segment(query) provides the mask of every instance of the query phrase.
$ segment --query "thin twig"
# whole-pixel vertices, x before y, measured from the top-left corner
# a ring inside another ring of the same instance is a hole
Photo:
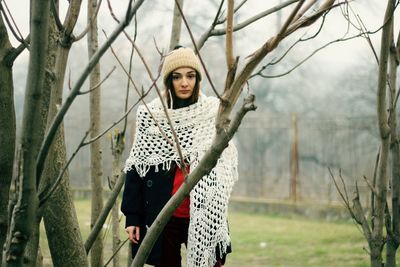
[[[59,15],[57,11],[57,7],[55,1],[56,0],[51,0],[50,7],[51,7],[51,11],[53,14],[53,16],[55,20],[58,31],[61,32],[63,31],[63,26],[61,21],[59,17]]]
[[[30,46],[25,42],[25,40],[20,31],[14,19],[12,14],[9,9],[5,0],[1,0],[3,1],[0,1],[0,11],[2,12],[8,26],[15,38],[27,48]]]
[[[340,189],[338,184],[334,176],[330,167],[328,167],[328,170],[336,188],[346,207],[349,211],[351,213],[352,217],[355,217],[352,210],[350,206],[350,204],[347,198],[343,193],[341,189]],[[344,190],[346,191],[345,188]]]
[[[288,70],[279,74],[272,75],[268,75],[261,73],[266,69],[263,67],[256,73],[252,74],[248,79],[253,78],[256,76],[260,76],[264,78],[275,78],[282,77],[290,73],[302,65],[319,52],[329,46],[336,43],[343,42],[360,37],[361,35],[362,34],[358,34],[350,37],[337,39],[329,42],[316,49],[294,66]],[[267,63],[267,65],[265,67],[269,65]]]
[[[211,33],[215,28],[216,26],[217,25],[221,23],[219,20],[220,14],[221,16],[221,11],[223,6],[224,0],[222,0],[219,6],[213,21],[206,31],[201,35],[196,45],[199,50],[201,50],[201,49],[209,37],[212,36]]]
[[[111,51],[113,55],[125,73],[132,83],[134,87],[135,90],[139,96],[143,104],[143,105],[149,113],[155,123],[160,130],[160,132],[166,141],[172,146],[173,146],[173,142],[168,138],[166,134],[162,129],[157,120],[156,120],[147,104],[141,96],[142,96],[142,94],[139,90],[134,81],[124,66],[112,47],[111,45],[110,47]],[[160,77],[160,73],[158,73],[158,77],[156,79],[152,79],[152,88],[153,86],[157,88],[156,80],[157,82],[159,75]],[[107,39],[107,35],[104,33],[106,36]],[[165,101],[161,101],[162,103]]]
[[[44,203],[48,200],[55,190],[57,188],[70,164],[80,149],[83,145],[85,140],[89,134],[89,131],[87,131],[81,141],[77,148],[72,154],[72,155],[59,174],[53,184],[47,192],[44,190],[38,194],[39,204],[39,208],[43,206]]]
[[[104,267],[108,266],[108,264],[112,261],[115,256],[119,251],[126,243],[129,239],[130,238],[126,238],[119,246],[117,249],[109,259],[104,266]]]
[[[210,76],[203,60],[200,54],[200,52],[197,46],[193,35],[185,16],[177,0],[175,0],[176,5],[181,15],[189,34],[191,39],[197,55],[200,61],[204,71],[212,89],[217,97],[222,101],[224,101],[223,100],[218,92],[215,87]]]
[[[252,17],[240,23],[236,24],[234,28],[233,29],[234,32],[238,31],[250,25],[254,22],[269,15],[274,14],[278,11],[290,5],[299,1],[300,0],[289,0],[276,6],[270,9],[264,11],[255,16]],[[226,29],[219,29],[211,31],[210,36],[218,36],[226,34]],[[218,22],[222,22],[226,21],[226,17],[224,20]]]
[[[145,91],[136,102],[128,109],[125,112],[118,120],[113,123],[97,136],[84,143],[84,145],[87,145],[92,143],[96,141],[106,134],[106,133],[119,123],[126,118],[133,109],[136,106],[145,98],[154,86],[154,83],[153,83],[146,92]]]
[[[96,20],[101,4],[102,4],[102,0],[99,0],[98,5],[97,3],[96,9],[93,16],[90,18],[90,22],[88,23],[83,31],[83,32],[76,36],[74,40],[77,41],[78,41],[84,37],[86,35],[94,21]]]
[[[129,76],[127,79],[126,93],[125,100],[124,108],[125,112],[127,111],[128,107],[129,98],[130,86],[131,82],[130,79],[133,66],[132,62],[133,63],[134,48],[132,45],[129,61],[129,65],[128,72]],[[115,21],[119,22],[113,10],[110,0],[107,0],[107,3],[110,14]],[[134,19],[134,36],[133,40],[135,43],[137,36],[137,16],[135,16]],[[124,121],[123,131],[122,129],[121,135],[124,136],[127,128],[127,116]]]
[[[155,88],[163,108],[167,120],[170,126],[171,131],[174,138],[175,144],[180,160],[180,165],[185,177],[189,176],[188,175],[186,169],[186,165],[185,160],[182,153],[181,148],[180,142],[175,130],[174,125],[168,113],[167,107],[160,91],[156,83],[155,84]],[[130,36],[125,33],[125,34],[135,49],[145,67],[146,70],[150,78],[153,82],[157,81],[158,77],[155,79],[152,74],[150,69],[143,55],[136,45],[130,37]],[[162,130],[160,126],[157,124],[159,127],[160,131]],[[161,72],[158,72],[159,76]],[[155,122],[155,118],[153,117],[153,118]]]
[[[365,182],[366,182],[372,193],[378,198],[379,198],[379,194],[377,190],[370,182],[366,176],[364,175],[363,177]]]
[[[115,70],[116,68],[116,66],[113,66],[113,68],[111,70],[99,83],[88,90],[84,91],[80,91],[79,94],[81,95],[89,93],[99,88],[111,75]]]
[[[380,158],[380,148],[379,146],[378,152],[376,156],[376,158],[373,175],[373,187],[376,187],[377,176],[378,166]],[[371,191],[371,211],[372,217],[375,216],[375,193],[374,195]]]

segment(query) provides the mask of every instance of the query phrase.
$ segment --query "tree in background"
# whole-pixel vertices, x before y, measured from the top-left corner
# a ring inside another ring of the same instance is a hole
[[[1,226],[7,225],[7,221],[12,221],[11,225],[0,229],[6,233],[7,239],[2,261],[4,266],[21,266],[26,245],[32,237],[33,229],[37,228],[42,210],[54,266],[64,266],[68,265],[88,266],[86,255],[90,250],[121,188],[123,175],[118,178],[112,194],[93,225],[93,229],[87,241],[83,242],[77,222],[66,172],[71,158],[66,161],[64,139],[61,126],[65,115],[77,96],[86,93],[81,89],[84,82],[113,42],[128,25],[144,0],[130,1],[124,17],[95,53],[90,58],[89,62],[68,92],[68,97],[61,103],[61,93],[64,86],[69,50],[75,41],[79,40],[86,34],[72,35],[80,9],[81,1],[70,1],[64,23],[60,21],[56,2],[49,3],[45,1],[33,0],[31,8],[31,23],[30,38],[25,40],[21,39],[21,48],[13,50],[7,42],[2,43],[1,49],[6,68],[0,68],[0,76],[12,74],[10,57],[14,60],[20,51],[29,45],[30,62],[26,86],[24,116],[21,141],[17,143],[21,148],[19,186],[16,190],[17,201],[12,213],[7,214],[2,209],[0,219],[8,218],[0,222]],[[189,176],[187,186],[182,187],[160,215],[148,234],[134,265],[142,266],[148,250],[171,212],[171,205],[180,201],[201,177],[212,169],[221,153],[235,133],[246,113],[254,108],[254,98],[251,94],[245,97],[245,101],[235,114],[232,113],[250,76],[260,62],[278,46],[282,40],[301,28],[309,26],[330,10],[335,4],[334,0],[323,1],[313,10],[316,1],[290,0],[262,12],[242,23],[233,23],[233,16],[247,1],[243,1],[235,7],[233,1],[229,1],[226,7],[227,15],[223,15],[224,0],[220,3],[214,19],[204,33],[196,40],[193,35],[192,41],[198,53],[211,36],[226,35],[226,55],[227,75],[222,90],[213,89],[221,101],[216,137],[210,150],[200,164]],[[284,8],[289,8],[289,13],[277,34],[264,41],[262,45],[247,58],[239,70],[238,59],[234,57],[233,34],[263,17],[270,15]],[[43,127],[39,122],[42,118],[34,110],[44,102],[43,91],[45,80],[46,71],[54,78],[47,118],[46,134],[42,137]],[[54,69],[46,69],[46,53],[54,49],[48,45],[50,25],[55,22],[59,36]],[[145,58],[135,43],[128,39],[143,62],[149,75],[150,85],[146,90],[155,90],[158,75],[149,70]],[[1,100],[8,104],[8,110],[13,115],[12,98],[12,80],[8,78],[7,89]],[[7,122],[10,128],[0,128],[0,137],[11,135],[9,141],[16,143],[12,116]],[[12,164],[8,161],[6,176],[1,178],[5,188],[10,188]],[[134,86],[137,90],[139,100],[146,95],[144,87]],[[0,152],[1,158],[9,152],[15,149],[11,146]],[[77,149],[96,140],[85,141],[86,135]],[[7,205],[8,199],[2,195],[1,202],[2,207]],[[49,165],[55,167],[55,173],[45,172]],[[51,151],[60,154],[60,158],[52,157]],[[5,29],[4,20],[0,20],[0,29]],[[189,24],[185,21],[186,28],[191,36]],[[130,81],[133,85],[135,80],[128,74]],[[2,18],[10,18],[3,11]],[[213,84],[207,72],[207,79]],[[97,84],[91,84],[90,91]],[[180,15],[185,18],[181,9]],[[6,41],[9,36],[3,35]],[[50,11],[54,17],[51,20]],[[130,112],[129,108],[124,116]]]
[[[90,162],[91,184],[91,229],[94,226],[103,208],[103,182],[102,153],[99,140],[90,143]],[[90,137],[93,138],[97,137],[100,133],[101,120],[100,95],[101,90],[100,85],[101,78],[100,71],[100,64],[97,63],[90,74],[90,81],[89,85],[90,91]],[[88,16],[87,14],[89,28],[87,38],[88,36],[88,53],[89,59],[98,51],[98,43],[97,10],[97,0],[88,1]],[[103,266],[103,241],[101,238],[101,231],[91,250],[91,266]]]
[[[372,48],[379,66],[378,71],[378,80],[376,93],[378,125],[380,144],[378,155],[376,159],[374,175],[371,180],[364,176],[364,179],[370,188],[371,192],[370,217],[365,216],[366,208],[361,205],[359,191],[356,183],[356,192],[352,202],[352,206],[350,206],[350,201],[345,188],[341,192],[335,180],[335,183],[349,211],[353,218],[362,229],[364,236],[368,243],[370,256],[371,267],[385,266],[390,267],[396,267],[396,256],[400,241],[400,155],[399,140],[397,126],[397,104],[400,91],[397,88],[397,70],[399,62],[400,48],[400,34],[398,33],[397,43],[394,42],[394,25],[396,1],[392,0],[388,0],[385,15],[383,19],[383,23],[379,58],[372,46]],[[386,255],[383,255],[385,246],[386,246]]]

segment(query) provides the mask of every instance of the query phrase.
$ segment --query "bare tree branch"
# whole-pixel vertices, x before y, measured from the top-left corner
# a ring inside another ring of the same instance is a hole
[[[187,29],[191,39],[194,47],[205,73],[208,80],[216,96],[221,100],[221,97],[215,87],[210,76],[203,60],[200,54],[200,52],[197,46],[191,30],[184,14],[177,0],[175,0],[176,5],[179,10],[180,13]]]
[[[1,0],[3,1],[0,1],[0,11],[5,19],[9,28],[16,39],[20,42],[26,46],[24,47],[29,47],[27,43],[25,42],[24,38],[21,33],[13,17],[13,16],[8,7],[5,0]]]
[[[104,267],[108,266],[111,261],[112,261],[115,256],[119,251],[127,242],[130,239],[128,238],[127,238],[122,242],[121,243],[116,251],[115,250],[113,254],[105,264]]]
[[[113,206],[121,190],[125,180],[126,174],[125,174],[121,171],[121,175],[119,176],[117,181],[104,207],[98,217],[96,222],[92,228],[92,229],[84,245],[86,250],[87,255],[88,254],[94,242],[95,241],[107,218],[109,213]]]
[[[200,51],[201,49],[207,40],[211,35],[211,32],[215,29],[216,25],[220,24],[221,23],[218,19],[221,13],[222,8],[223,6],[224,0],[221,0],[220,4],[217,11],[213,21],[206,31],[202,34],[196,44],[197,47]]]
[[[234,32],[242,29],[248,26],[254,22],[262,18],[275,13],[276,12],[290,5],[299,1],[300,0],[289,0],[276,6],[272,8],[262,12],[259,14],[241,23],[238,23],[233,29]],[[210,34],[210,36],[218,36],[226,34],[226,29],[220,29],[218,30],[212,30]]]
[[[51,0],[51,4],[50,5],[51,11],[55,20],[55,24],[56,24],[58,30],[61,32],[63,31],[63,26],[59,17],[58,11],[57,8],[55,1],[56,0]]]
[[[88,32],[91,26],[97,17],[98,13],[102,3],[102,0],[99,0],[98,4],[96,5],[96,9],[93,16],[90,19],[90,23],[87,24],[85,29],[80,34],[75,37],[74,41],[77,41],[83,38]]]
[[[234,66],[235,62],[233,50],[233,21],[234,1],[232,0],[228,0],[228,12],[227,16],[226,33],[226,56],[227,68],[229,72]]]
[[[111,75],[114,71],[115,71],[116,67],[115,65],[108,74],[97,84],[88,90],[84,91],[80,91],[79,94],[80,95],[86,94],[91,92],[99,88]]]
[[[54,183],[48,190],[44,189],[38,195],[39,203],[39,207],[40,209],[50,197],[60,183],[62,178],[63,178],[64,174],[72,161],[77,154],[80,149],[83,145],[85,140],[89,134],[89,131],[87,131],[81,141],[76,150],[74,151],[69,159],[66,164],[60,172]]]
[[[373,184],[371,184],[371,183],[365,175],[363,177],[368,186],[373,194],[377,197],[379,197],[379,194],[376,188],[375,188]]]
[[[85,68],[74,87],[71,90],[69,95],[51,124],[43,142],[38,155],[37,164],[37,176],[40,177],[42,172],[45,159],[49,148],[52,142],[56,132],[59,126],[63,120],[66,113],[74,100],[79,93],[81,87],[91,71],[100,59],[103,54],[105,53],[112,43],[119,35],[129,23],[133,16],[145,0],[137,0],[133,6],[130,5],[128,9],[126,18],[119,24],[110,36],[108,40],[102,45],[96,53],[90,60],[88,64]]]

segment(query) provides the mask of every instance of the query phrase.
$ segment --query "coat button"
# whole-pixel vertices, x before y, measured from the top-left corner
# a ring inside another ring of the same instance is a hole
[[[153,181],[152,180],[148,180],[146,183],[147,187],[150,187],[148,188],[152,187],[153,183]]]

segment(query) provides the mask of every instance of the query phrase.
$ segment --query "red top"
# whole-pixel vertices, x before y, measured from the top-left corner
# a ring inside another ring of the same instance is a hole
[[[185,218],[189,218],[190,216],[190,198],[188,195],[177,208],[174,212],[172,216],[176,217]],[[178,167],[176,167],[175,175],[174,180],[172,192],[173,196],[177,191],[184,181],[185,178],[182,169]],[[188,174],[190,169],[188,165],[186,168]]]

